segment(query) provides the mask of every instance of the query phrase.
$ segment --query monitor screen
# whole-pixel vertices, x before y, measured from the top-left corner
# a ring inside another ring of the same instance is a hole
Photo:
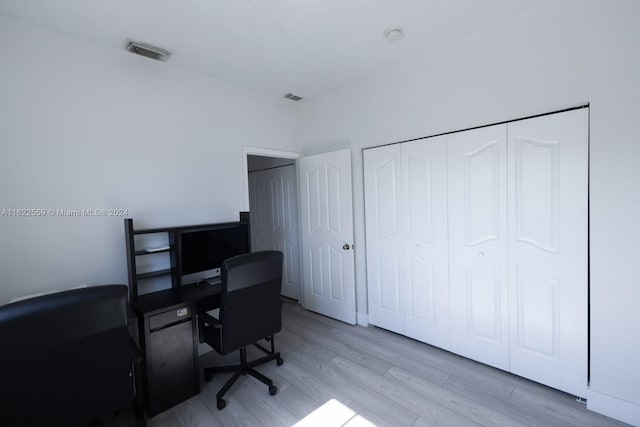
[[[182,283],[194,282],[219,275],[219,268],[222,261],[228,258],[250,252],[248,223],[235,223],[219,227],[193,231],[186,231],[181,234],[180,255]]]

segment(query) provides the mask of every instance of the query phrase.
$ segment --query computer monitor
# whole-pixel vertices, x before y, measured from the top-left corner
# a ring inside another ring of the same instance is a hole
[[[250,252],[249,223],[243,222],[223,224],[210,228],[182,232],[180,236],[180,250],[181,284],[188,284],[220,276],[220,265],[223,260],[238,255]]]

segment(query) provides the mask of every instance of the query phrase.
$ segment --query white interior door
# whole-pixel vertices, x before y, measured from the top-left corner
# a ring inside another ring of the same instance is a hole
[[[453,134],[447,136],[449,216],[450,257],[451,337],[452,350],[462,355],[505,370],[509,370],[509,350],[507,260],[507,161],[506,125],[497,125]]]
[[[252,251],[271,250],[278,250],[283,252],[284,258],[283,272],[282,295],[294,299],[298,299],[300,291],[300,274],[298,222],[296,173],[294,164],[249,173],[250,220],[252,247]]]
[[[578,396],[585,396],[587,383],[587,342],[588,182],[588,109],[582,109],[510,123],[508,126],[509,170],[509,259],[511,371],[517,374]]]
[[[401,144],[402,173],[403,239],[404,250],[402,268],[404,272],[403,289],[402,293],[405,317],[405,332],[407,336],[447,349],[450,345],[449,314],[448,236],[447,227],[447,184],[446,137],[440,136]]]
[[[351,324],[356,324],[353,234],[351,160],[351,151],[349,149],[305,157],[298,160],[301,228],[302,277],[303,303],[306,308]]]
[[[368,305],[369,309],[369,323],[399,333],[405,334],[404,313],[402,301],[402,285],[404,274],[402,248],[403,249],[401,191],[401,161],[400,144],[396,144],[363,151],[364,169],[366,227]]]

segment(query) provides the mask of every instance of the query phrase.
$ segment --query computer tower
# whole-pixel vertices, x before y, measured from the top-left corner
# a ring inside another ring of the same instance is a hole
[[[198,393],[200,388],[197,348],[195,316],[190,305],[183,305],[153,315],[145,316],[145,329],[146,343],[145,347],[146,379],[146,394],[147,412],[151,417]]]

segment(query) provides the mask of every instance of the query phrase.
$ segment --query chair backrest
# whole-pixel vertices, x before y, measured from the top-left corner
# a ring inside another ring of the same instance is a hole
[[[66,291],[23,300],[0,307],[0,400],[2,408],[0,412],[0,425],[23,426],[56,425],[86,425],[89,421],[109,415],[115,410],[123,408],[132,401],[131,372],[127,318],[127,287],[123,285],[106,285]]]
[[[220,312],[219,319],[222,324],[222,352],[228,353],[281,331],[281,305],[280,296],[282,279],[283,255],[280,251],[263,251],[236,256],[223,261],[221,267],[221,277],[222,283]]]

